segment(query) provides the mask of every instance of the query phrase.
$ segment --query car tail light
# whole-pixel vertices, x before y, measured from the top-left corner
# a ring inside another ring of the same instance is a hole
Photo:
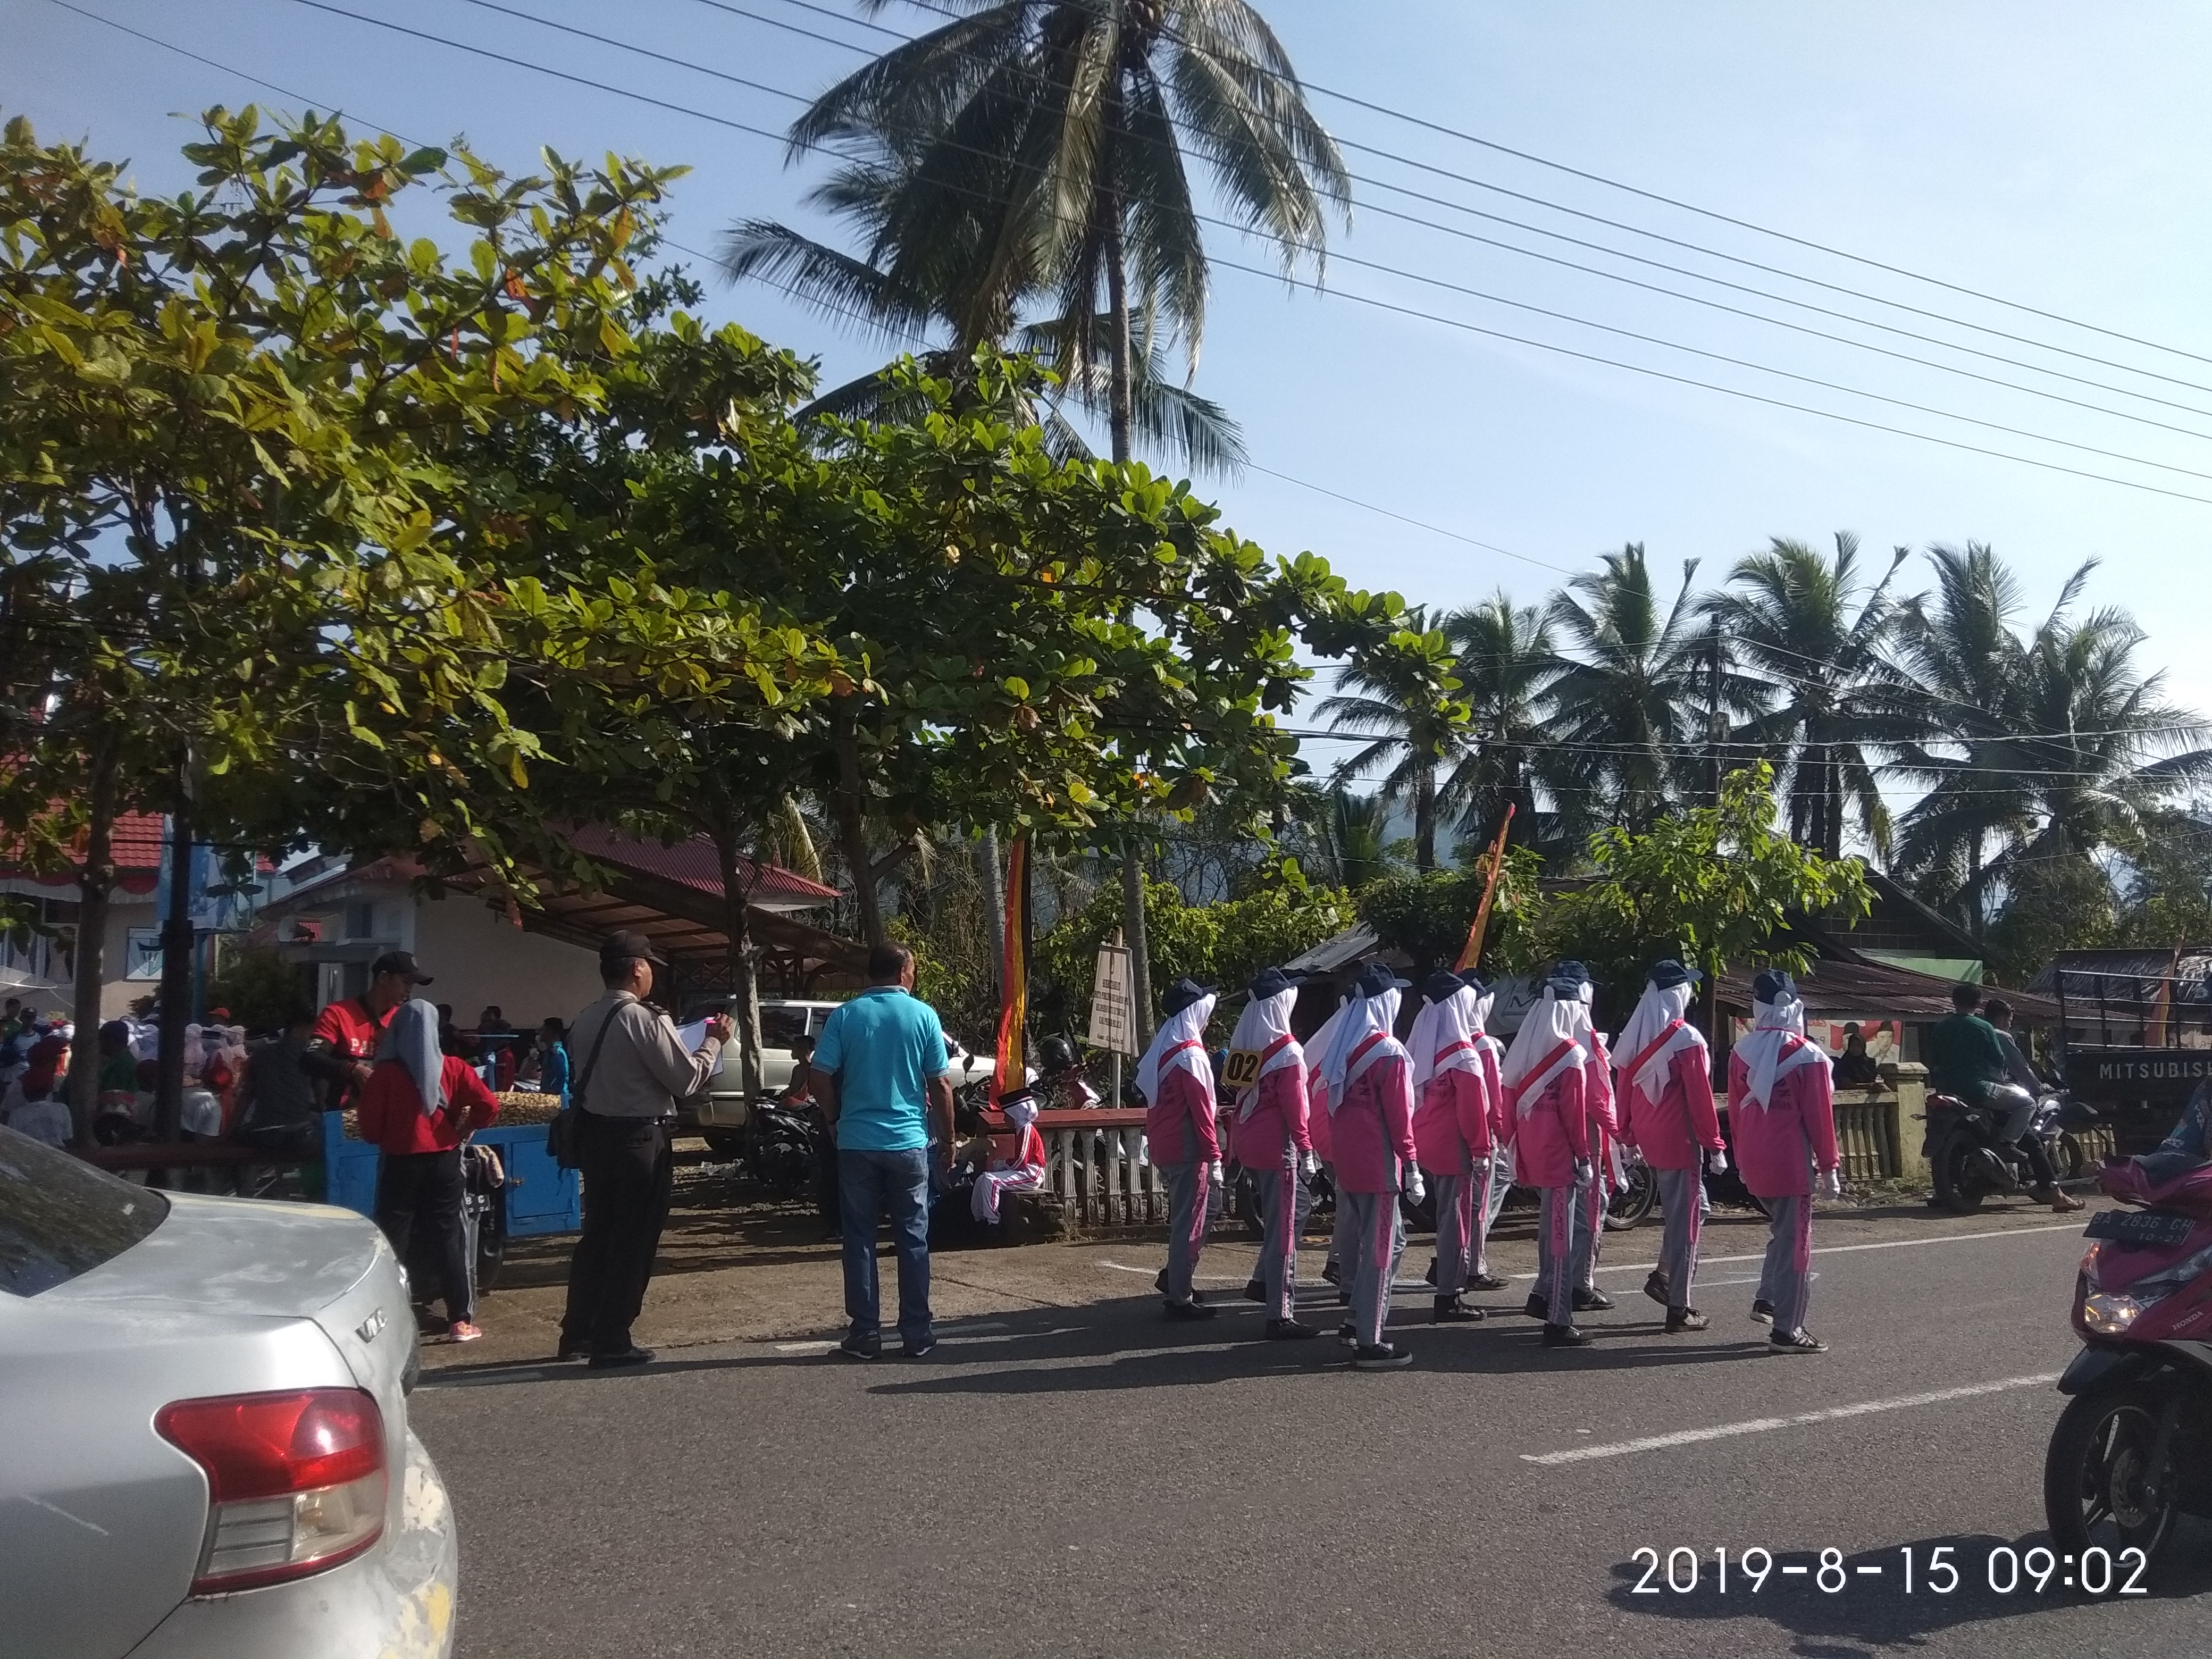
[[[301,1577],[355,1558],[374,1543],[383,1529],[388,1487],[382,1417],[373,1397],[359,1389],[327,1389],[203,1398],[172,1402],[156,1414],[155,1427],[204,1470],[210,1490],[210,1521],[191,1593],[203,1595],[249,1589]]]

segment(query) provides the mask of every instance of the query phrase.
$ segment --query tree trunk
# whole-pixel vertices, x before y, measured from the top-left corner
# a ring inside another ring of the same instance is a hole
[[[1135,1042],[1139,1053],[1149,1046],[1152,1034],[1152,997],[1144,898],[1144,878],[1138,834],[1133,832],[1124,844],[1122,869],[1126,942],[1130,951],[1131,981]]]
[[[1127,464],[1132,457],[1133,359],[1131,322],[1127,300],[1121,213],[1118,201],[1109,200],[1106,257],[1111,333],[1112,361],[1110,386],[1109,429],[1112,459],[1116,465]]]
[[[86,852],[79,874],[80,897],[73,961],[73,1056],[67,1082],[74,1141],[80,1146],[91,1145],[100,1082],[100,1053],[95,1037],[101,1022],[105,938],[115,872],[112,854],[112,833],[115,812],[117,744],[112,735],[105,737],[93,763]]]
[[[842,720],[837,743],[839,787],[834,793],[834,807],[837,821],[840,848],[852,875],[858,919],[865,940],[872,948],[888,942],[877,884],[880,867],[868,855],[857,738],[849,718]]]
[[[749,1103],[763,1092],[763,1085],[757,975],[757,949],[750,933],[750,885],[744,878],[744,862],[734,826],[726,820],[714,833],[724,890],[724,924],[726,944],[726,968],[732,989],[732,1013],[739,1054],[741,1087]]]
[[[191,813],[181,787],[169,823],[170,883],[161,933],[162,970],[158,999],[159,1017],[158,1078],[155,1114],[157,1139],[173,1143],[181,1138],[181,1111],[185,1079],[185,1026],[191,1018],[194,933],[190,916]]]
[[[997,829],[993,825],[985,825],[977,854],[988,938],[992,947],[991,981],[1001,1000],[1006,991],[1000,977],[1006,951],[1006,898]]]
[[[1421,766],[1416,775],[1415,802],[1416,858],[1417,868],[1425,873],[1436,867],[1436,781],[1433,763]]]

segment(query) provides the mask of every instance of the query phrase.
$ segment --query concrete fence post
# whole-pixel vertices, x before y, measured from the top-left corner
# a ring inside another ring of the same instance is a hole
[[[1930,1180],[1930,1170],[1923,1151],[1925,1131],[1924,1117],[1928,1073],[1923,1064],[1908,1061],[1882,1066],[1882,1075],[1890,1090],[1891,1127],[1899,1162],[1898,1177],[1911,1183]]]

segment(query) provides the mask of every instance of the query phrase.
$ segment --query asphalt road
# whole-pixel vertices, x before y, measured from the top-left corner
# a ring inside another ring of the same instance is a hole
[[[1907,1646],[1948,1656],[2197,1651],[2212,1604],[2212,1529],[2186,1526],[2150,1596],[2086,1605],[2061,1588],[1990,1589],[1989,1551],[2041,1543],[2040,1461],[2061,1402],[2051,1383],[2077,1347],[2065,1321],[2080,1229],[2022,1215],[1820,1227],[1810,1327],[1834,1344],[1825,1357],[1774,1358],[1747,1310],[1764,1228],[1747,1219],[1710,1229],[1699,1299],[1715,1318],[1710,1333],[1668,1340],[1639,1286],[1656,1231],[1614,1236],[1605,1280],[1621,1306],[1589,1319],[1601,1343],[1580,1352],[1546,1352],[1517,1313],[1469,1327],[1428,1327],[1425,1293],[1401,1293],[1396,1316],[1418,1362],[1400,1373],[1352,1374],[1334,1343],[1261,1343],[1257,1308],[1235,1301],[1210,1325],[1164,1325],[1146,1283],[1157,1248],[1067,1253],[1068,1273],[1099,1281],[1096,1301],[949,1328],[931,1360],[853,1365],[800,1343],[684,1349],[644,1373],[537,1368],[446,1372],[417,1391],[414,1417],[457,1498],[463,1550],[460,1652],[468,1656],[931,1654],[1795,1654],[1835,1659]],[[1639,1594],[1638,1548],[1698,1553],[1698,1589]],[[1215,1247],[1205,1263],[1232,1299],[1250,1249]],[[1956,1591],[1929,1592],[1930,1553],[1948,1545],[1961,1573]],[[1770,1550],[1777,1568],[1754,1592],[1740,1552]],[[1845,1589],[1819,1587],[1820,1551],[1836,1550]],[[1728,1434],[1641,1448],[1635,1442],[1719,1428]],[[1518,1239],[1504,1248],[1503,1271],[1531,1265]],[[1726,1593],[1715,1583],[1715,1549],[1730,1552]],[[1911,1547],[1919,1583],[1906,1594],[1901,1551]]]

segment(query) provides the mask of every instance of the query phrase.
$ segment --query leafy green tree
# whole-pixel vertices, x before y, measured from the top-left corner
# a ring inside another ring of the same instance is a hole
[[[1986,935],[1989,966],[2003,984],[2021,984],[2032,979],[2062,950],[2094,948],[2119,942],[2118,896],[2103,866],[2090,859],[2063,854],[2040,860],[2013,860],[2005,902]],[[2166,939],[2157,943],[2166,946],[2179,941]]]
[[[1734,667],[1723,695],[1758,711],[1730,737],[1772,758],[1781,774],[1793,839],[1839,858],[1847,811],[1878,853],[1888,850],[1891,826],[1877,776],[1881,750],[1913,735],[1913,687],[1886,654],[1902,614],[1888,587],[1911,550],[1897,548],[1887,570],[1869,584],[1858,575],[1856,537],[1838,532],[1832,562],[1802,541],[1773,538],[1767,550],[1745,556],[1729,571],[1728,589],[1710,598],[1705,608],[1722,629]]]
[[[1334,775],[1339,786],[1382,772],[1376,799],[1387,807],[1404,807],[1413,817],[1416,867],[1424,872],[1436,867],[1438,819],[1456,803],[1439,797],[1440,771],[1448,778],[1464,752],[1470,712],[1455,674],[1449,641],[1422,606],[1408,611],[1402,628],[1354,643],[1338,678],[1338,692],[1319,703],[1316,713],[1334,730],[1369,739],[1339,764]]]
[[[1443,629],[1456,652],[1455,672],[1470,713],[1472,733],[1463,757],[1448,781],[1444,793],[1460,807],[1460,831],[1485,846],[1493,839],[1510,806],[1523,842],[1540,837],[1536,793],[1540,780],[1559,770],[1550,759],[1552,688],[1562,670],[1555,640],[1541,607],[1516,605],[1502,591],[1474,605],[1448,613]]]
[[[1359,915],[1386,949],[1402,952],[1410,959],[1417,978],[1437,967],[1455,965],[1466,944],[1486,880],[1486,867],[1470,863],[1462,868],[1392,875],[1361,889],[1354,896]],[[1522,973],[1537,966],[1538,937],[1534,929],[1543,915],[1547,897],[1538,884],[1541,858],[1532,848],[1509,846],[1486,926],[1479,969],[1486,975]]]

